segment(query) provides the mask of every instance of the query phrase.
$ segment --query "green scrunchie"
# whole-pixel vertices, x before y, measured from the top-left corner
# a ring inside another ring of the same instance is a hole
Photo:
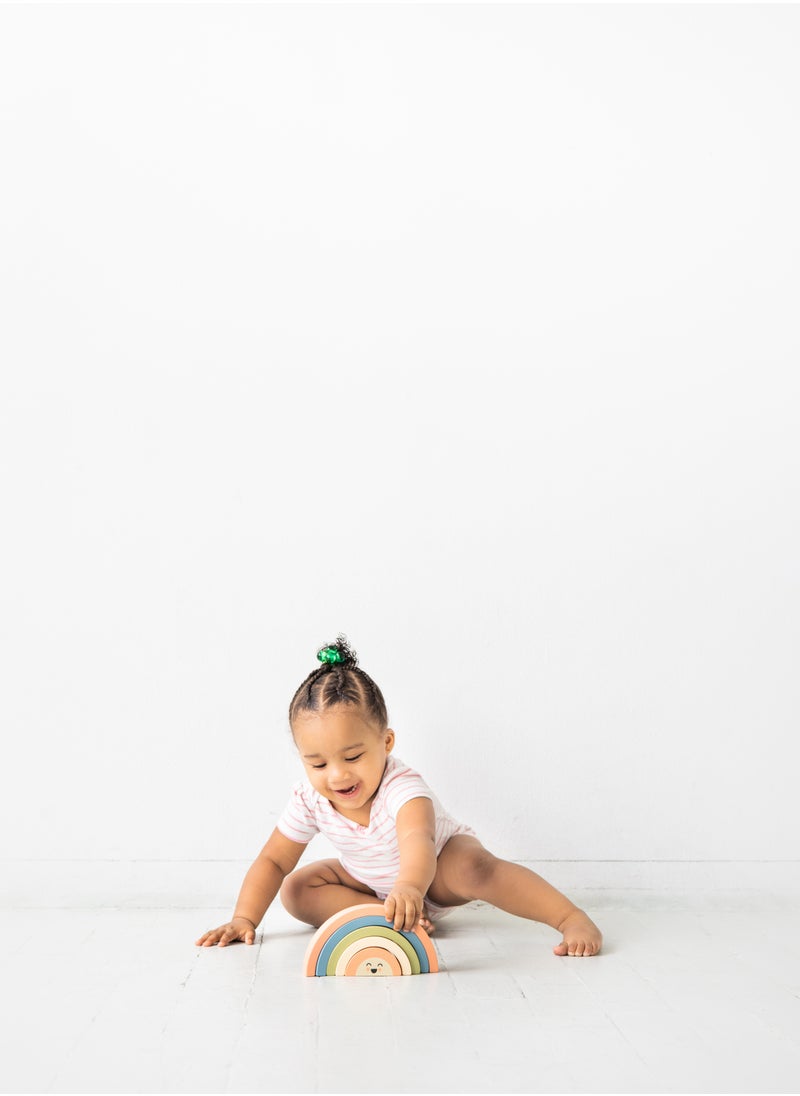
[[[333,665],[345,662],[345,657],[339,650],[333,647],[326,647],[317,652],[317,657],[320,662]]]

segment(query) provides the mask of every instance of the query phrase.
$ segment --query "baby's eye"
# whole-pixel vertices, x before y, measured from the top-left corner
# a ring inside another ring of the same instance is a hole
[[[321,769],[325,767],[325,763],[320,763],[322,764],[316,764],[312,765],[312,768],[317,769]]]
[[[355,757],[349,758],[345,758],[346,763],[352,763],[360,759],[363,755],[364,754],[360,754]]]

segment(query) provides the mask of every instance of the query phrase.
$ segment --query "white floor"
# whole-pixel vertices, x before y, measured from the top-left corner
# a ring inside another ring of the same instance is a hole
[[[386,979],[304,978],[300,968],[310,931],[273,906],[256,945],[202,950],[192,945],[199,932],[227,918],[229,910],[41,909],[0,910],[2,1002],[0,1089],[4,1092],[376,1092],[798,1092],[800,1088],[800,925],[791,906],[682,903],[645,895],[621,905],[606,893],[600,910],[582,898],[606,934],[605,954],[590,960],[553,957],[554,931],[481,906],[461,909],[441,924],[436,941],[443,969],[438,975]]]

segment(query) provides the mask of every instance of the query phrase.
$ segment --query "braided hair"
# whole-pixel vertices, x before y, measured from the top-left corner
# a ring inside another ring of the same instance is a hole
[[[356,653],[350,646],[344,634],[339,634],[336,641],[321,648],[317,655],[322,664],[309,674],[296,691],[289,706],[289,721],[291,726],[296,718],[304,712],[317,713],[339,705],[361,708],[366,717],[382,731],[387,728],[388,720],[385,702],[380,689],[364,670],[359,667]]]

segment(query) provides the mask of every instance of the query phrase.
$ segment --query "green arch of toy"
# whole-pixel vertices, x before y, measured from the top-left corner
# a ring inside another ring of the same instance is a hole
[[[317,973],[332,976],[336,974],[338,963],[345,950],[358,939],[379,936],[387,939],[402,948],[409,960],[412,974],[418,974],[422,972],[419,956],[414,948],[402,934],[384,925],[375,925],[358,928],[341,938],[332,951],[325,970]]]

